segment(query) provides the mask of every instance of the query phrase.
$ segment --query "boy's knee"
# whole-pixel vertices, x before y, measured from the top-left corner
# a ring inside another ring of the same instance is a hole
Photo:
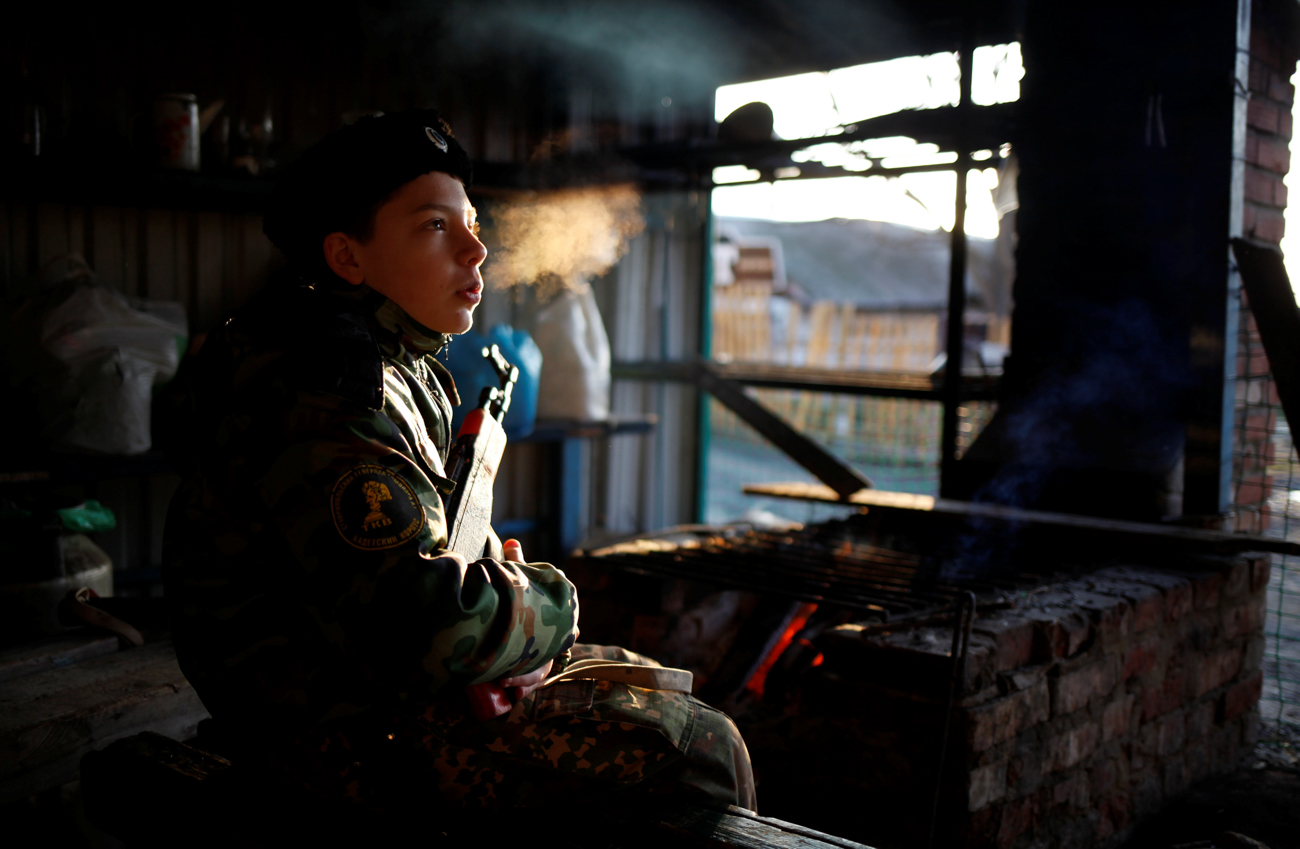
[[[662,666],[658,662],[645,656],[618,646],[607,646],[591,644],[575,644],[572,648],[572,657],[574,661],[585,659],[599,659],[645,666],[657,667]]]
[[[748,751],[741,734],[729,716],[693,698],[695,711],[695,724],[681,758],[660,780],[680,786],[690,792],[706,796],[715,801],[757,811],[752,767]]]

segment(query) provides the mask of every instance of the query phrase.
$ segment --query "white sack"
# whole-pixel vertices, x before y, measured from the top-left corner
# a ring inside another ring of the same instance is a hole
[[[132,301],[101,283],[80,257],[69,257],[48,266],[44,288],[62,287],[67,294],[31,318],[39,323],[39,345],[46,356],[37,376],[36,386],[49,446],[55,450],[112,454],[140,454],[151,447],[150,420],[153,384],[166,382],[177,372],[179,352],[187,333],[184,309],[179,303]]]
[[[608,338],[589,283],[583,281],[577,286],[570,286],[537,313],[533,337],[542,353],[542,363],[537,410],[537,419],[596,421],[607,419],[609,414],[611,352]]]

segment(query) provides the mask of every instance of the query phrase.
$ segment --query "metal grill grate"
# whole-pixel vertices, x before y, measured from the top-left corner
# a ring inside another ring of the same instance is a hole
[[[582,553],[581,558],[608,566],[665,577],[685,578],[731,588],[781,595],[802,601],[831,604],[863,611],[884,623],[931,615],[951,608],[970,591],[984,598],[1043,583],[1043,576],[1003,568],[980,580],[952,580],[941,575],[939,562],[913,554],[869,544],[861,524],[862,517],[857,515],[784,532],[754,530],[729,536],[705,530],[689,538],[640,539]]]

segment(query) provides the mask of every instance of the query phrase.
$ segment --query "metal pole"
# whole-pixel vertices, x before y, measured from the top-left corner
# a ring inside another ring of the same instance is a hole
[[[715,220],[711,210],[711,188],[704,191],[705,210],[702,280],[699,323],[700,333],[697,354],[701,359],[710,360],[712,352],[712,307],[714,279],[713,248],[715,235]],[[698,386],[695,395],[697,404],[696,427],[696,459],[695,468],[696,480],[693,510],[694,522],[706,523],[709,480],[708,474],[711,439],[711,424],[710,395]]]
[[[943,732],[940,742],[940,754],[927,843],[927,849],[933,849],[943,788],[944,774],[954,704],[964,685],[965,668],[976,609],[976,599],[973,592],[967,592],[958,600],[951,652],[952,668],[949,691],[945,702]]]
[[[966,127],[971,103],[972,56],[974,48],[974,30],[971,14],[968,10],[959,57],[960,81],[960,97],[958,107],[958,158],[956,164],[956,193],[954,223],[952,229],[946,337],[946,361],[942,391],[943,413],[941,440],[940,495],[951,498],[956,480],[954,465],[957,461],[958,409],[961,402],[961,380],[963,361],[966,291],[967,241],[965,231],[967,176],[971,163]]]

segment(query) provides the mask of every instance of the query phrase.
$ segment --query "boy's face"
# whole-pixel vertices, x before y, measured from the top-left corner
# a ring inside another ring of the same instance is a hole
[[[459,180],[443,172],[429,172],[405,184],[376,212],[372,237],[364,243],[342,233],[329,234],[324,243],[327,261],[337,274],[355,284],[364,282],[398,304],[415,319],[433,331],[454,334],[464,333],[472,327],[473,311],[482,298],[483,284],[480,269],[488,251],[477,237],[476,215]]]

